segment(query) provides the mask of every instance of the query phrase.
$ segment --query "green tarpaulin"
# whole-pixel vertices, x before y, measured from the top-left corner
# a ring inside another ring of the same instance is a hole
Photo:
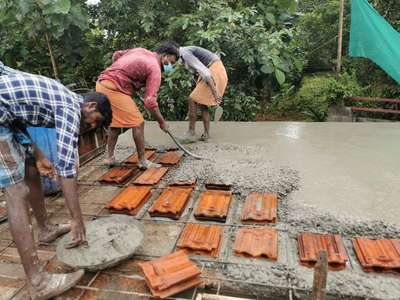
[[[350,56],[357,57],[364,57],[370,59],[378,65],[394,79],[400,84],[400,33],[395,30],[374,8],[367,0],[352,0],[351,24],[350,41]]]

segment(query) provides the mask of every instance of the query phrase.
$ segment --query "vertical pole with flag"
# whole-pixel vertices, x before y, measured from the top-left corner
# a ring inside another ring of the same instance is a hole
[[[336,67],[336,78],[339,79],[341,70],[342,56],[342,50],[343,32],[343,28],[344,8],[344,1],[346,0],[340,0],[339,22],[338,42],[337,64]]]

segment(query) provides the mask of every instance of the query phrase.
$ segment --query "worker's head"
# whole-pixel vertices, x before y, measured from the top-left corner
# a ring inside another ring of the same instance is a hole
[[[156,50],[156,52],[158,55],[164,72],[168,73],[172,71],[172,64],[174,64],[179,58],[179,45],[176,43],[172,41],[166,41],[161,44]]]
[[[100,93],[94,92],[90,92],[85,95],[83,104],[81,105],[82,125],[83,127],[87,126],[93,128],[103,127],[107,127],[110,125],[112,118],[112,112],[110,103],[108,98],[104,95]]]

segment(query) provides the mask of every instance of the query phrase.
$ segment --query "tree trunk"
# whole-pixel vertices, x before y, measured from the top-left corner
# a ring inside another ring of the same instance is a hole
[[[56,62],[52,48],[50,41],[49,35],[46,32],[45,36],[48,48],[49,53],[51,60],[52,66],[54,77],[57,80],[59,80],[58,75],[58,71]]]

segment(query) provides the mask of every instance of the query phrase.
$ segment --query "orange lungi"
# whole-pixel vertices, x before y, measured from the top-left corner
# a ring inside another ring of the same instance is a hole
[[[103,94],[107,96],[111,104],[112,112],[112,121],[110,127],[113,128],[135,128],[140,126],[144,121],[143,115],[142,114],[131,96],[118,91],[115,85],[112,81],[104,80],[96,83],[96,91]]]
[[[190,95],[190,98],[195,102],[204,105],[209,106],[213,106],[218,105],[213,95],[211,90],[207,84],[200,78],[197,82],[196,88],[194,89]],[[216,60],[218,61],[213,62],[209,68],[210,71],[216,85],[216,89],[219,95],[219,96],[223,96],[227,85],[228,81],[226,70],[221,60]]]

